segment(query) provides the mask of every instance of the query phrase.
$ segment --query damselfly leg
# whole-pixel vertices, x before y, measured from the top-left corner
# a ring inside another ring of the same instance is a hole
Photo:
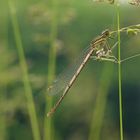
[[[95,60],[104,61],[108,61],[116,63],[118,63],[118,60],[115,56],[115,54],[114,56],[112,52],[113,50],[117,45],[119,43],[117,42],[110,48],[109,44],[106,40],[106,46],[105,47],[98,50],[96,53],[96,56],[93,56],[92,54],[91,58]],[[106,50],[104,49],[105,48],[106,48]]]

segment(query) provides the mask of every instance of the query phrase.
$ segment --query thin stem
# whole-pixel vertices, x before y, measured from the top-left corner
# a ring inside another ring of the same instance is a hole
[[[137,57],[139,57],[140,55],[140,54],[136,54],[136,55],[131,56],[124,59],[120,61],[121,63],[134,58]]]
[[[137,28],[136,29],[140,30],[140,24],[135,24],[137,25],[132,25],[121,28],[118,30],[110,31],[110,35],[111,35],[118,32],[119,30],[121,32],[126,31],[131,28],[135,28],[133,29]],[[139,32],[140,32],[140,31],[139,31]]]
[[[48,74],[47,83],[49,86],[52,82],[54,78],[55,73],[56,57],[56,49],[54,45],[55,39],[56,41],[57,33],[57,7],[58,3],[57,0],[52,0],[51,2],[51,6],[53,10],[51,11],[53,12],[52,19],[50,34],[50,46],[49,55],[48,70]],[[53,126],[52,128],[52,118],[50,117],[46,117],[45,115],[45,121],[44,136],[44,140],[50,140],[54,139],[52,137]],[[45,114],[47,114],[47,112],[51,109],[52,105],[52,97],[50,97],[46,96],[47,107],[46,108],[46,112]]]
[[[122,94],[121,85],[122,87],[121,78],[121,62],[120,64],[121,58],[121,54],[120,39],[120,20],[119,9],[119,5],[117,5],[117,21],[118,29],[117,27],[118,31],[118,72],[119,80],[118,78],[119,90],[119,107],[120,121],[120,140],[123,140],[123,125],[122,114],[123,110],[122,105]]]
[[[13,28],[14,32],[15,40],[18,53],[19,59],[20,64],[23,76],[22,79],[23,77],[23,82],[25,91],[25,95],[27,100],[27,106],[30,118],[32,131],[33,133],[33,139],[36,140],[41,140],[39,130],[39,126],[37,120],[36,111],[34,103],[32,94],[32,90],[29,82],[28,70],[25,57],[24,53],[23,46],[21,39],[20,30],[19,31],[19,26],[16,14],[16,10],[14,6],[13,1],[9,0],[9,6],[11,18]]]
[[[3,88],[1,85],[0,90],[0,102],[1,110],[0,114],[1,112],[0,117],[0,125],[1,123],[0,128],[0,139],[5,140],[7,139],[6,132],[7,132],[6,128],[7,129],[6,119],[5,114],[5,106],[4,108],[5,104],[6,102],[7,104],[7,100],[6,100],[4,95],[6,95],[5,92],[5,88],[3,84]]]
[[[4,75],[3,74],[3,70],[4,71],[3,67],[5,64],[6,63],[7,67],[10,63],[7,63],[7,61],[9,62],[9,60],[4,61],[3,60],[3,56],[7,55],[11,55],[9,54],[8,41],[8,30],[7,32],[8,27],[7,8],[7,1],[1,1],[0,4],[1,13],[0,14],[1,19],[0,30],[0,38],[3,43],[3,45],[1,45],[1,49],[6,51],[2,52],[4,51],[1,52],[0,60],[2,60],[1,62],[4,62],[0,64],[0,76]],[[7,109],[6,108],[8,101],[6,95],[6,89],[8,84],[4,82],[3,84],[1,81],[0,88],[0,138],[1,140],[5,140],[8,139],[7,134],[7,128],[8,126],[5,113],[6,113]],[[6,73],[8,74],[7,71]],[[1,80],[2,82],[2,79]]]

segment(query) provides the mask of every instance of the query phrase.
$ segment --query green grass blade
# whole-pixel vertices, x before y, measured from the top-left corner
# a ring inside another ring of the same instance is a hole
[[[54,43],[57,37],[57,4],[58,4],[57,0],[53,0],[51,3],[51,8],[53,9],[51,26],[50,37],[50,47],[49,54],[48,71],[48,75],[47,82],[49,86],[51,83],[54,79],[55,72],[56,60],[56,49]],[[45,116],[45,121],[44,119],[45,124],[44,129],[44,140],[51,140],[53,139],[52,134],[54,130],[53,129],[53,121],[51,117],[49,117]],[[47,107],[46,108],[46,115],[49,112],[52,107],[52,97],[50,97],[46,96]]]
[[[8,21],[7,14],[8,16],[7,7],[7,1],[1,1],[0,4],[1,13],[0,14],[0,21],[1,19],[0,26],[0,38],[1,42],[0,51],[0,60],[3,60],[0,63],[0,78],[3,74],[3,66],[6,65],[7,65],[8,67],[9,63],[7,63],[6,64],[5,59],[3,59],[3,56],[8,55],[9,51],[8,53],[8,31],[7,33],[8,25]],[[2,82],[3,81],[1,78],[0,84],[1,82],[0,86],[0,140],[6,140],[7,138],[7,124],[5,107],[7,104],[7,98],[5,97],[6,93],[7,82]],[[6,60],[7,61],[9,62],[9,60]],[[6,51],[3,51],[4,50]],[[5,72],[5,69],[4,70]]]
[[[31,125],[32,130],[33,134],[33,139],[36,140],[41,140],[39,130],[39,126],[37,120],[36,111],[34,103],[32,94],[32,90],[29,82],[28,71],[26,61],[24,54],[24,52],[21,38],[19,26],[16,14],[16,10],[14,6],[13,1],[11,1],[9,0],[9,7],[11,19],[14,33],[16,45],[18,53],[19,59],[20,64],[23,76],[22,79],[23,77],[23,82],[24,86],[25,94],[27,102],[27,107],[29,114]]]
[[[7,132],[6,134],[7,131],[6,130],[7,128],[6,119],[5,115],[6,117],[5,112],[5,110],[3,109],[5,105],[6,100],[4,96],[5,95],[5,91],[4,88],[1,87],[0,92],[0,108],[1,106],[0,111],[0,125],[1,123],[0,128],[0,139],[2,140],[6,140],[7,138],[6,139],[7,134],[6,136]]]

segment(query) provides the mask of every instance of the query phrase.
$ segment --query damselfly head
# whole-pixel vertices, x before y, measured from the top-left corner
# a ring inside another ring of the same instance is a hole
[[[109,29],[107,29],[101,33],[102,37],[106,38],[109,37],[110,34]]]
[[[101,36],[105,38],[109,37],[110,33],[109,34],[109,29],[107,29],[103,31],[101,35],[103,35]]]

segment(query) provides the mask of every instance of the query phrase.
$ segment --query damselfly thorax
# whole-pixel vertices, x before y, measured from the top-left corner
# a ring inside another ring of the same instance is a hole
[[[106,54],[110,53],[110,49],[108,45],[107,44],[107,38],[109,38],[110,34],[108,29],[106,29],[106,30],[102,32],[100,36],[91,41],[91,42],[90,46],[95,48],[95,55],[99,58],[106,55]]]

